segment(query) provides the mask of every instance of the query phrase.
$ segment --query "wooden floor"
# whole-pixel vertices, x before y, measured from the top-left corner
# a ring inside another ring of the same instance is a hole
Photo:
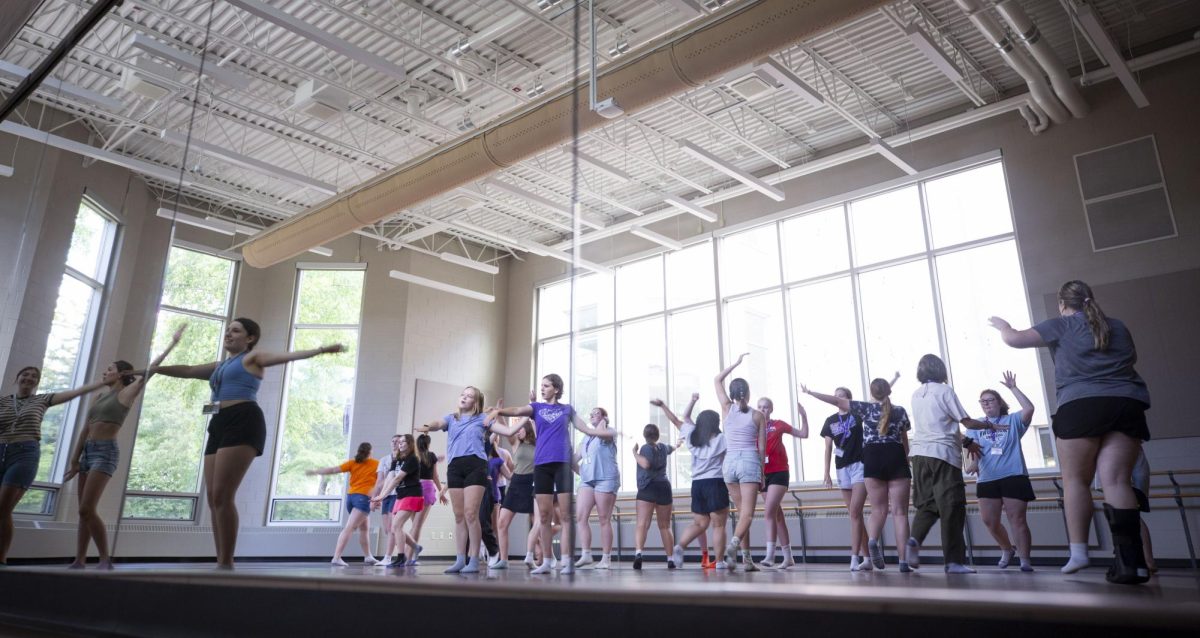
[[[883,572],[851,573],[841,565],[823,564],[754,573],[705,571],[693,563],[669,572],[661,562],[635,572],[627,562],[612,570],[579,569],[575,576],[532,576],[520,562],[511,569],[467,576],[442,574],[448,563],[431,561],[414,568],[383,570],[357,564],[342,568],[318,563],[241,563],[233,573],[200,564],[122,564],[113,572],[65,570],[62,566],[10,567],[0,571],[0,624],[88,635],[314,635],[319,627],[348,629],[345,618],[410,613],[443,625],[487,619],[488,635],[529,635],[525,619],[558,619],[580,627],[584,635],[622,631],[643,635],[653,626],[665,631],[690,627],[701,634],[725,626],[747,629],[761,621],[767,631],[777,621],[833,629],[885,630],[888,635],[928,635],[930,620],[945,628],[987,634],[1060,636],[1086,630],[1087,635],[1131,635],[1135,627],[1162,635],[1193,635],[1200,626],[1200,571],[1164,570],[1144,586],[1120,586],[1107,583],[1099,566],[1068,577],[1047,566],[1027,574],[1013,568],[980,567],[976,575],[950,576],[932,564],[913,574],[900,574],[892,564]]]

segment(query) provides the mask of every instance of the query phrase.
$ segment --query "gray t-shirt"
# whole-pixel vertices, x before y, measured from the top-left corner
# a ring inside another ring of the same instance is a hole
[[[675,449],[663,443],[644,444],[638,452],[651,463],[649,469],[637,466],[637,485],[639,490],[644,489],[652,483],[657,481],[668,482],[666,475],[667,458]]]
[[[1057,317],[1041,322],[1033,327],[1049,347],[1055,366],[1055,380],[1058,406],[1077,399],[1092,397],[1123,397],[1138,400],[1149,406],[1150,398],[1146,384],[1134,369],[1136,351],[1131,333],[1120,320],[1109,317],[1110,341],[1108,349],[1103,351],[1095,349],[1093,336],[1083,313],[1077,313],[1064,317]]]

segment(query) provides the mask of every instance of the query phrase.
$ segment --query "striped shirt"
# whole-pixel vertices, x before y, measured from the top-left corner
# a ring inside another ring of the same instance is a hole
[[[15,394],[10,394],[0,397],[0,443],[9,443],[41,439],[41,425],[45,415],[55,395],[51,393],[34,395],[23,399],[17,398]]]

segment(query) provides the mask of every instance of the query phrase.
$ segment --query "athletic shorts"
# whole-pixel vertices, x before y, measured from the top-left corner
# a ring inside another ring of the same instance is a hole
[[[788,487],[790,483],[790,471],[785,469],[780,471],[767,473],[765,476],[765,486],[777,485],[785,487]]]
[[[424,501],[423,497],[416,496],[412,497],[404,497],[398,499],[394,507],[393,513],[397,513],[401,511],[417,512],[421,512],[424,507]]]
[[[726,483],[761,483],[763,476],[763,468],[762,459],[757,450],[727,451],[722,467],[723,478]]]
[[[671,505],[673,502],[673,497],[671,485],[668,481],[653,481],[644,487],[638,489],[636,496],[636,500],[652,503],[656,505]]]
[[[447,484],[450,489],[461,489],[466,487],[475,486],[488,487],[487,461],[476,456],[461,456],[450,461],[447,467]]]
[[[28,490],[34,481],[38,470],[40,457],[40,441],[23,441],[11,443],[0,443],[0,484],[17,487],[22,490]]]
[[[619,481],[615,479],[601,479],[599,480],[586,481],[582,483],[581,487],[588,487],[592,489],[596,492],[616,494],[619,490]]]
[[[1138,488],[1132,488],[1138,503],[1138,509],[1142,512],[1150,512],[1151,510],[1149,500],[1145,492]]]
[[[93,471],[105,474],[112,477],[116,470],[120,455],[119,448],[115,440],[87,440],[85,444],[83,454],[80,460],[80,473],[88,473]]]
[[[436,504],[437,500],[438,490],[437,486],[433,480],[425,479],[421,479],[420,482],[422,490],[423,498],[425,505],[430,506]]]
[[[354,510],[358,510],[369,514],[370,510],[370,498],[364,494],[352,493],[347,495],[345,505],[347,514]]]
[[[691,486],[691,511],[696,514],[706,515],[723,510],[727,510],[730,505],[728,489],[722,478],[711,478],[709,479],[693,480]]]
[[[853,485],[864,483],[864,464],[860,461],[836,469],[838,485],[840,489],[847,490],[853,489]]]
[[[977,498],[999,499],[1004,498],[1014,499],[1029,502],[1034,501],[1036,497],[1028,475],[1015,475],[998,479],[977,483],[976,488]]]
[[[1101,437],[1110,432],[1121,432],[1130,437],[1144,441],[1151,439],[1145,416],[1146,404],[1138,400],[1122,397],[1087,397],[1074,400],[1059,406],[1052,418],[1052,429],[1056,437],[1064,439],[1089,438]]]
[[[507,509],[515,513],[533,514],[534,493],[533,486],[534,474],[528,474],[514,474],[510,479],[510,483],[502,501],[502,508]]]
[[[912,478],[911,470],[902,445],[898,443],[886,442],[863,446],[863,477],[888,481],[896,479]]]
[[[256,456],[262,456],[266,439],[266,426],[263,412],[256,402],[250,401],[223,408],[210,418],[207,430],[208,438],[204,453],[205,456],[216,454],[218,449],[246,445],[252,447],[256,452]]]
[[[571,493],[573,486],[573,476],[570,464],[565,462],[553,462],[534,466],[534,494],[556,494]]]

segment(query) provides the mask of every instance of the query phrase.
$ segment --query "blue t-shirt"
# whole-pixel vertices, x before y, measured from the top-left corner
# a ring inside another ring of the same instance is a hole
[[[1138,400],[1149,406],[1150,398],[1146,384],[1134,369],[1136,351],[1131,333],[1120,320],[1109,317],[1110,339],[1108,350],[1095,350],[1093,337],[1083,312],[1078,312],[1065,317],[1057,317],[1041,322],[1033,327],[1049,347],[1055,366],[1056,403],[1060,406],[1076,399],[1092,397],[1123,397]]]
[[[447,415],[443,418],[447,424],[447,459],[451,461],[457,458],[468,456],[475,456],[481,459],[487,460],[484,444],[485,435],[487,428],[484,423],[486,417],[484,413],[472,416],[468,415],[460,418],[455,412]]]
[[[553,463],[568,463],[572,460],[570,437],[570,422],[574,411],[569,404],[549,404],[536,402],[529,404],[533,411],[533,416],[537,434],[534,462],[535,466]]]
[[[983,483],[1013,476],[1027,475],[1028,471],[1023,455],[1020,440],[1029,427],[1024,424],[1020,412],[995,418],[981,417],[977,420],[991,423],[1008,425],[1009,429],[1005,431],[989,430],[967,430],[965,436],[979,443],[982,456],[979,460],[978,482]]]

